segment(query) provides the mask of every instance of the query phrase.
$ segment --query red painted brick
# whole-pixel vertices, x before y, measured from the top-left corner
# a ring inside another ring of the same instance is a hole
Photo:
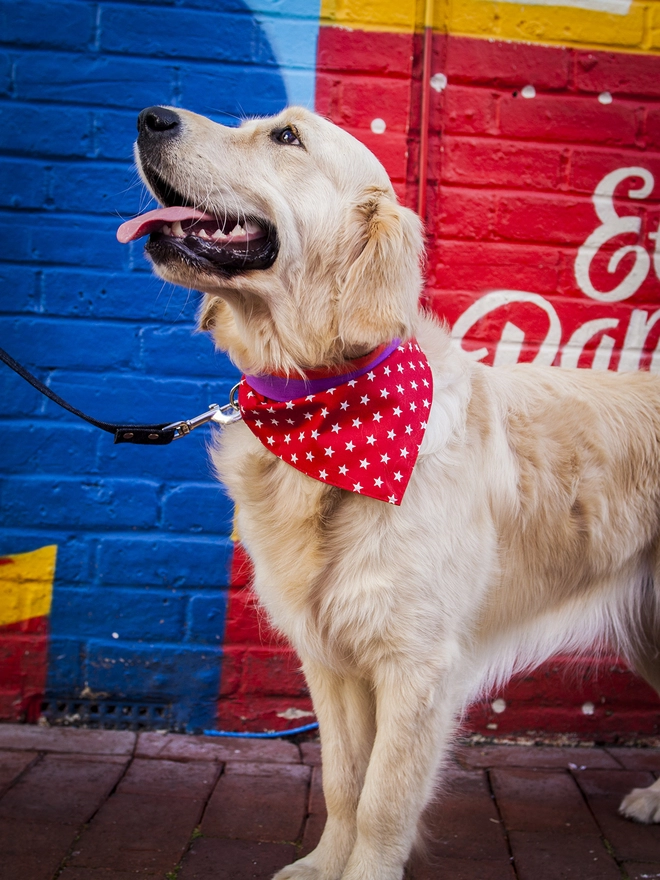
[[[0,794],[25,770],[37,759],[38,755],[34,752],[6,751],[0,752]]]
[[[104,801],[123,773],[123,763],[107,762],[88,759],[74,760],[54,755],[48,755],[37,764],[28,770],[0,801],[0,818],[30,822],[57,823],[76,826],[88,820]]]
[[[447,42],[446,65],[444,72],[451,81],[475,84],[484,84],[490,87],[505,87],[520,88],[531,83],[538,89],[562,89],[568,85],[571,63],[571,51],[566,48],[465,37],[453,35]]]
[[[431,168],[440,169],[443,181],[472,186],[523,188],[530,190],[556,190],[565,183],[568,148],[546,144],[512,142],[499,139],[459,137],[448,135],[441,139],[433,139],[431,146]]]
[[[276,842],[295,841],[301,833],[307,809],[307,797],[310,774],[310,768],[304,765],[230,763],[215,789],[205,813],[202,825],[203,835],[210,837],[228,837],[249,840],[263,840]]]
[[[386,132],[380,135],[365,129],[357,129],[351,128],[347,130],[372,151],[383,165],[394,184],[406,180],[407,166],[407,155],[408,145],[406,135],[396,132]]]
[[[345,128],[369,128],[374,117],[384,119],[389,131],[407,132],[410,85],[407,79],[340,74],[333,75],[321,72],[317,74],[317,111],[324,113],[330,112],[333,121]]]
[[[497,197],[493,227],[494,236],[513,241],[582,245],[590,232],[599,224],[591,199],[547,194],[528,193],[524,194],[504,193]]]
[[[518,768],[496,768],[491,771],[490,776],[497,801],[507,830],[528,831],[556,831],[568,834],[595,835],[598,830],[576,784],[568,772]]]
[[[441,775],[442,792],[438,800],[427,809],[424,822],[431,863],[435,857],[446,858],[509,861],[503,826],[500,821],[487,784],[486,775],[483,771],[463,770],[449,765]]]
[[[598,835],[588,836],[567,835],[563,832],[522,832],[512,831],[509,837],[513,852],[518,880],[583,880],[620,880],[621,876],[616,863],[609,855]]]
[[[586,142],[619,146],[633,146],[636,142],[644,110],[639,103],[618,100],[610,105],[601,105],[595,97],[574,97],[542,94],[530,99],[503,94],[500,101],[500,132],[505,137],[531,138],[535,140]]]
[[[251,561],[243,546],[239,542],[235,542],[233,548],[231,570],[231,585],[234,587],[241,587],[249,585],[253,579],[253,570]]]
[[[452,238],[486,240],[492,237],[492,227],[495,221],[497,198],[496,194],[488,191],[445,186],[438,188],[430,188],[428,196],[428,214],[431,220],[427,225],[427,232]]]
[[[648,54],[613,53],[576,50],[575,55],[575,84],[578,89],[599,93],[607,91],[614,95],[634,95],[650,97],[660,97],[660,58]]]
[[[431,122],[432,129],[450,133],[475,134],[498,134],[497,117],[496,95],[492,90],[449,84],[443,93],[443,101],[437,104],[437,115],[432,113]]]
[[[534,247],[530,256],[530,248],[522,245],[452,241],[441,241],[430,244],[428,252],[428,285],[431,289],[436,288],[452,291],[472,290],[476,292],[497,289],[527,290],[541,294],[556,292],[560,257],[558,249],[542,246]]]
[[[109,799],[77,842],[69,863],[73,867],[100,868],[116,871],[133,871],[137,873],[164,873],[174,868],[186,849],[193,830],[199,823],[205,801],[188,798],[126,794],[117,794]]]
[[[299,721],[293,723],[293,726],[315,720],[310,697],[256,696],[252,694],[242,694],[224,698],[219,701],[217,727],[220,729],[236,731],[270,731],[275,730],[284,731],[292,727],[292,722],[281,714],[288,709],[293,709],[310,715],[301,716]]]
[[[635,203],[628,200],[628,207],[625,213],[633,213],[631,207],[651,204],[660,198],[660,155],[649,151],[617,150],[593,147],[572,147],[570,153],[569,187],[573,191],[592,195],[600,182],[606,175],[619,168],[641,166],[651,171],[656,181],[656,186],[650,198]],[[627,194],[630,189],[640,189],[641,179],[632,177],[622,182],[617,189],[617,195],[627,199]]]
[[[408,77],[411,73],[413,49],[412,44],[413,40],[411,34],[380,32],[375,40],[374,33],[336,27],[321,27],[319,32],[317,54],[317,71],[350,72],[370,73],[385,76],[397,75]]]
[[[657,104],[646,107],[645,136],[644,140],[647,146],[656,148],[660,148],[660,108]]]
[[[240,761],[285,764],[300,762],[300,753],[295,745],[280,739],[269,741],[222,737],[189,736],[173,734],[143,733],[139,735],[136,751],[136,757],[167,759],[171,761],[209,761],[213,762]]]
[[[181,872],[177,876],[177,880],[264,880],[283,867],[296,859],[296,849],[290,845],[252,841],[202,838],[196,840],[183,860]]]
[[[264,695],[303,696],[308,693],[306,684],[300,668],[300,660],[292,649],[259,647],[251,647],[246,652],[243,665],[241,685],[241,691],[257,695]]]
[[[225,632],[225,644],[250,644],[259,645],[284,644],[284,639],[278,637],[271,627],[267,616],[264,610],[259,604],[256,594],[249,588],[231,589],[229,599]]]

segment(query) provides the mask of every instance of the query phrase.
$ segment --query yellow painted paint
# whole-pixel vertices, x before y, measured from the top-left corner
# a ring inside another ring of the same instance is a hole
[[[618,51],[656,54],[660,49],[660,0],[632,0],[629,10],[624,14],[581,8],[570,5],[539,5],[522,2],[494,0],[434,0],[434,31],[451,34],[550,45],[574,46],[602,50],[608,48]],[[424,20],[424,0],[321,0],[321,23],[368,31],[411,33],[422,29]]]
[[[49,545],[32,552],[3,557],[11,561],[0,565],[0,625],[8,625],[35,617],[47,616],[50,611],[56,562],[57,546]]]

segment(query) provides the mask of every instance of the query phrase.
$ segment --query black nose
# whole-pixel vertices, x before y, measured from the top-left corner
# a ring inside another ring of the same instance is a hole
[[[138,116],[137,127],[138,131],[141,136],[148,136],[159,135],[165,137],[175,137],[179,132],[181,120],[177,113],[170,109],[159,106],[153,106],[143,110]]]

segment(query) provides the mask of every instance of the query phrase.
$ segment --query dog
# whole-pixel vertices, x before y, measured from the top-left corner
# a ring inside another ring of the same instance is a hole
[[[215,469],[237,505],[239,532],[254,564],[254,587],[274,626],[288,637],[300,657],[320,726],[327,822],[317,849],[276,874],[277,880],[399,880],[462,712],[476,698],[560,651],[580,653],[608,646],[616,649],[660,692],[660,379],[644,372],[620,374],[519,365],[493,368],[474,362],[452,342],[444,325],[421,309],[423,236],[420,219],[399,204],[386,172],[370,151],[350,135],[300,107],[228,128],[181,109],[151,106],[139,115],[136,157],[143,180],[163,207],[123,224],[118,235],[123,242],[149,235],[145,250],[161,278],[205,293],[198,321],[245,375],[238,394],[244,419],[224,429],[212,453]],[[643,822],[660,822],[660,782],[627,795],[620,808],[624,815]]]

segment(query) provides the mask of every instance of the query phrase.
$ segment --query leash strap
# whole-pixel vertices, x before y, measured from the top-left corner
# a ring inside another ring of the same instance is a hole
[[[179,433],[181,422],[172,424],[164,423],[153,425],[124,425],[109,423],[92,418],[71,405],[45,385],[15,360],[4,350],[0,347],[0,360],[8,366],[32,386],[51,400],[71,413],[100,429],[113,434],[115,444],[122,443],[128,443],[153,446],[166,445],[187,431]]]

